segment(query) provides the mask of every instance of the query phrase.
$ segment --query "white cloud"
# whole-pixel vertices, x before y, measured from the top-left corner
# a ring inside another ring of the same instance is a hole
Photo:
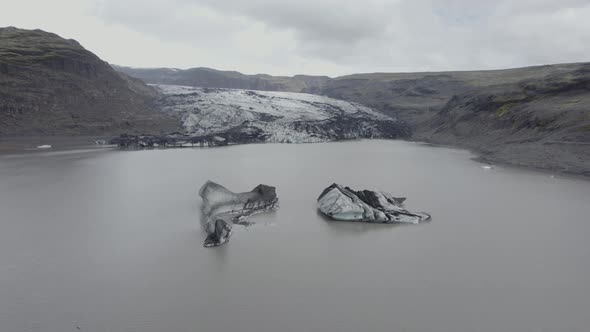
[[[107,61],[118,64],[145,67],[163,66],[184,68],[202,66],[253,73],[288,74],[318,74],[339,75],[357,72],[484,69],[564,62],[589,61],[590,44],[590,0],[504,0],[494,1],[444,0],[369,0],[362,1],[322,0],[281,1],[277,0],[142,0],[22,0],[18,2],[1,0],[4,9],[0,14],[1,24],[29,28],[41,28],[77,40]]]

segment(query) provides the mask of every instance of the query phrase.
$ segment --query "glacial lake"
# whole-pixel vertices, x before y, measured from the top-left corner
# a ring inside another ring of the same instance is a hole
[[[199,331],[210,332],[394,331],[441,332],[586,331],[590,330],[590,181],[498,166],[486,170],[468,152],[398,141],[364,141],[297,145],[265,144],[206,149],[131,151],[50,151],[31,154],[0,156],[0,330],[13,332],[122,331],[153,332]],[[200,225],[198,188],[211,178],[233,191],[248,191],[261,183],[276,186],[282,207],[274,213],[252,217],[255,224],[248,227],[234,226],[234,234],[227,245],[213,249],[203,248],[204,233]],[[408,197],[407,209],[432,213],[432,222],[416,225],[379,225],[332,222],[317,214],[315,203],[320,191],[334,182],[360,189],[377,189]]]

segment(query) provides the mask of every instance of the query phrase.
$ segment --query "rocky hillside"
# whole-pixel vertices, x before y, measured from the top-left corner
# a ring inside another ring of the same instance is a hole
[[[439,143],[468,147],[479,151],[484,159],[586,175],[590,175],[590,64],[571,67],[567,70],[551,72],[541,78],[529,78],[514,82],[474,88],[453,96],[441,109],[416,129],[415,138]]]
[[[427,73],[386,73],[358,74],[334,78],[308,76],[276,77],[265,75],[245,75],[234,72],[229,73],[206,69],[207,75],[200,74],[204,69],[179,70],[161,69],[120,69],[150,83],[182,82],[187,85],[226,88],[242,82],[258,82],[244,85],[249,89],[299,92],[307,92],[360,103],[407,123],[413,131],[413,139],[470,148],[480,153],[487,160],[573,173],[590,175],[590,63],[541,66],[504,70]],[[209,77],[225,78],[214,80]],[[231,77],[239,77],[237,82]]]
[[[84,48],[77,41],[64,39],[54,34],[38,30],[25,30],[9,27],[0,29],[0,135],[6,136],[45,135],[85,135],[110,134],[126,132],[159,132],[163,130],[174,130],[177,126],[175,121],[156,111],[153,107],[153,101],[157,95],[156,91],[139,80],[114,71],[109,65]]]

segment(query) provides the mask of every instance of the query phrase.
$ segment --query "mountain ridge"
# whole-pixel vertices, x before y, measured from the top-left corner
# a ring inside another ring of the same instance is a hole
[[[158,132],[162,130],[172,130],[177,127],[176,123],[153,108],[153,102],[157,96],[157,91],[147,85],[140,80],[115,71],[106,63],[75,40],[62,38],[56,34],[37,29],[29,30],[8,27],[0,29],[0,136],[50,135],[84,135],[111,134],[123,132]]]
[[[504,163],[570,173],[590,175],[590,63],[582,62],[497,70],[408,73],[379,73],[355,74],[333,78],[322,76],[296,75],[292,77],[281,76],[232,74],[236,79],[226,75],[224,71],[208,70],[205,76],[200,69],[177,70],[171,75],[159,76],[147,69],[116,68],[151,84],[177,84],[191,86],[218,88],[233,88],[237,85],[241,89],[311,93],[362,104],[407,123],[413,131],[411,139],[471,149],[490,162]]]

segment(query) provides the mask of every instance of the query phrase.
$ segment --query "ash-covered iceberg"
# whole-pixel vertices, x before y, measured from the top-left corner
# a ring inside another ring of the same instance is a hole
[[[322,213],[335,220],[348,221],[356,221],[378,223],[411,223],[415,224],[431,219],[430,215],[426,213],[413,213],[404,209],[402,205],[406,198],[398,198],[384,192],[366,190],[356,191],[348,187],[343,187],[337,184],[333,184],[322,192],[318,199],[318,208]]]
[[[257,213],[274,210],[278,208],[278,198],[276,194],[276,188],[271,186],[261,184],[256,187],[250,192],[238,193],[234,193],[222,186],[212,181],[209,181],[200,188],[199,194],[203,201],[201,210],[205,219],[204,225],[208,235],[203,246],[208,247],[218,246],[228,241],[231,235],[232,225],[235,223],[245,223],[248,217]]]
[[[211,228],[207,227],[208,235],[204,243],[204,247],[211,247],[218,246],[227,242],[232,234],[232,226],[225,221],[221,219],[217,219]]]

